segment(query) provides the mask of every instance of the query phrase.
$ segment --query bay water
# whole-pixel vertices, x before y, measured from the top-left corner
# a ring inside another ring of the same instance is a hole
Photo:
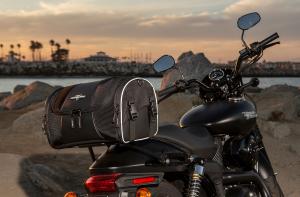
[[[53,86],[59,85],[60,86],[66,86],[81,83],[91,82],[101,80],[108,78],[108,76],[103,77],[61,77],[63,78],[57,77],[53,78],[25,77],[14,77],[0,78],[0,92],[12,91],[15,86],[18,85],[28,85],[33,82],[35,81],[39,81],[44,82]],[[285,84],[293,86],[300,87],[300,77],[261,77],[260,79],[259,77],[260,83],[259,87],[264,88],[274,85],[279,84]],[[150,77],[149,78],[145,78],[147,79],[153,84],[156,89],[159,89],[161,84],[162,78],[158,78]],[[244,82],[246,82],[250,80],[250,78],[244,78]]]

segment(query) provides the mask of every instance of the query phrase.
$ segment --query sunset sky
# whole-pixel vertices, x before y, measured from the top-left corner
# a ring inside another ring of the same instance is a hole
[[[246,40],[251,41],[260,40],[275,32],[280,33],[282,45],[273,48],[265,52],[264,59],[275,61],[300,61],[300,0],[221,0],[215,1],[205,0],[84,0],[0,0],[0,34],[1,38],[0,43],[4,43],[6,52],[11,44],[22,43],[22,52],[30,60],[31,55],[28,49],[30,40],[38,40],[44,44],[43,57],[48,57],[50,53],[49,39],[53,39],[64,44],[65,38],[70,38],[72,42],[71,49],[71,58],[85,57],[98,51],[104,51],[113,56],[130,56],[130,52],[135,53],[146,53],[151,52],[153,59],[165,53],[176,56],[189,49],[195,52],[204,52],[209,59],[215,62],[224,62],[237,58],[238,50],[242,48],[240,37],[241,32],[236,26],[236,21],[239,16],[249,12],[258,11],[262,17],[261,22],[246,33]]]

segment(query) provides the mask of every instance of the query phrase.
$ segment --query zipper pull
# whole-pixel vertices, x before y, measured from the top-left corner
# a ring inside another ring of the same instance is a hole
[[[73,114],[71,116],[71,128],[74,129],[75,127],[75,122]]]
[[[82,126],[82,113],[79,109],[78,116],[78,126],[81,130]]]
[[[119,128],[119,115],[120,109],[119,111],[119,107],[118,103],[115,107],[113,119],[113,124],[115,124],[115,127],[118,128]]]

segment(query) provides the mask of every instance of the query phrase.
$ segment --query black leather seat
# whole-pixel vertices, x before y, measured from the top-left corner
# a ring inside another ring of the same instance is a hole
[[[202,158],[207,159],[211,158],[215,155],[217,148],[216,144],[214,144],[214,142],[213,138],[207,129],[203,127],[198,127],[200,126],[195,127],[181,128],[175,125],[167,125],[159,127],[159,131],[157,135],[156,135],[154,139],[160,140],[189,150],[192,154],[195,154]]]

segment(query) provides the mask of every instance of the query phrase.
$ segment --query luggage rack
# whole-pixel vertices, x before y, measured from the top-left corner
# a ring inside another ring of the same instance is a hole
[[[92,161],[95,162],[96,160],[96,155],[93,148],[94,147],[106,146],[109,147],[109,145],[107,144],[102,143],[104,144],[93,144],[78,146],[80,148],[88,148],[90,156]]]

